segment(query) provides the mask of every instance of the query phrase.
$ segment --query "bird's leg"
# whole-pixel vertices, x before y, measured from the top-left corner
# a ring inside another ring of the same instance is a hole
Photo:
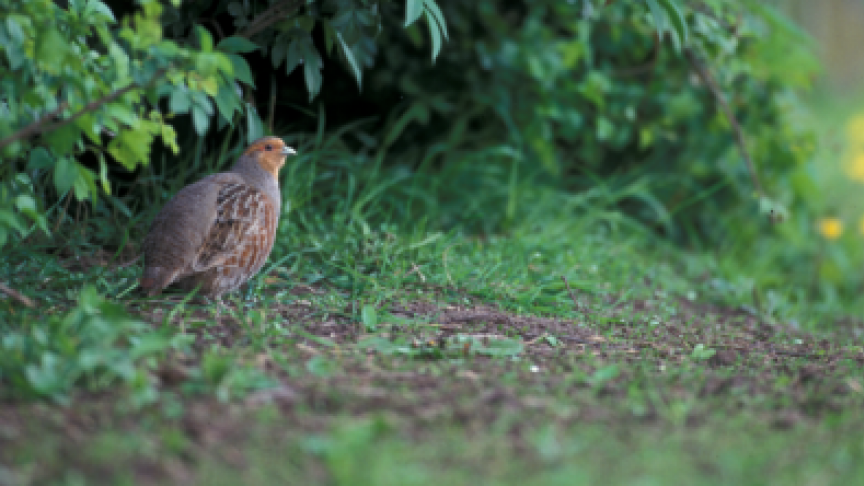
[[[216,311],[215,318],[217,322],[219,317],[221,313],[222,308],[224,304],[222,300],[221,295],[220,296],[216,296],[214,299],[216,304]]]

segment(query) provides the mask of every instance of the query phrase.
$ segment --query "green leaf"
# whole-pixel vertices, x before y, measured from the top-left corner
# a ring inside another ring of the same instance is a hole
[[[15,205],[20,211],[25,212],[35,212],[37,209],[36,201],[31,195],[21,194],[15,198]]]
[[[193,108],[197,107],[203,110],[205,114],[209,116],[214,114],[214,109],[210,100],[210,98],[203,93],[199,92],[191,92],[192,98]]]
[[[69,48],[69,44],[57,30],[53,28],[49,28],[46,32],[42,32],[37,38],[37,51],[36,56],[42,65],[41,67],[52,74],[60,72]]]
[[[37,393],[47,396],[49,396],[61,390],[64,381],[61,377],[62,372],[60,369],[62,366],[61,360],[54,354],[50,352],[45,352],[41,357],[39,365],[31,364],[26,367],[26,376],[29,383]]]
[[[218,79],[214,76],[209,77],[205,78],[199,80],[199,85],[200,89],[204,91],[208,96],[215,97],[218,91]]]
[[[323,66],[321,58],[316,48],[310,43],[304,44],[304,76],[307,88],[310,95],[310,103],[320,91],[322,80],[321,70]]]
[[[217,108],[221,116],[231,125],[232,122],[234,111],[240,109],[240,99],[235,90],[235,85],[231,85],[224,83],[219,85],[219,89],[215,98]]]
[[[242,17],[246,16],[246,9],[242,3],[238,1],[228,3],[226,9],[231,15],[235,17]]]
[[[8,229],[12,229],[17,233],[21,234],[27,231],[25,221],[14,212],[10,210],[6,210],[0,209],[0,248],[6,243],[9,233]]]
[[[217,49],[224,52],[237,54],[238,53],[247,53],[259,49],[259,46],[246,38],[237,36],[233,36],[222,39],[217,45]]]
[[[423,5],[423,0],[406,0],[406,16],[405,27],[406,27],[414,23],[420,17],[424,10]]]
[[[92,24],[96,24],[95,20],[100,20],[99,16],[105,17],[109,23],[115,23],[116,19],[110,8],[99,0],[90,0],[87,4],[81,16]]]
[[[358,88],[362,88],[362,72],[358,62],[353,52],[343,39],[340,33],[337,32],[336,35],[342,52],[351,68],[355,78],[358,84]]]
[[[362,307],[361,312],[361,319],[367,332],[373,332],[377,330],[378,322],[377,313],[374,305],[367,304]]]
[[[132,347],[129,351],[129,358],[136,360],[146,356],[157,355],[170,350],[171,346],[171,338],[167,335],[153,333],[149,333],[131,340]]]
[[[262,137],[264,133],[263,127],[263,123],[255,107],[249,103],[244,104],[246,108],[247,128],[247,140],[251,141],[256,140]]]
[[[303,15],[305,16],[295,17],[293,20],[294,25],[298,28],[303,30],[308,33],[311,33],[314,28],[315,24],[315,18],[307,15]]]
[[[760,214],[768,217],[772,222],[781,222],[787,220],[789,216],[789,210],[781,203],[765,196],[761,196],[758,201]]]
[[[292,40],[287,49],[286,71],[286,75],[290,75],[296,67],[300,65],[304,55],[305,44],[312,43],[307,36],[303,38],[297,38]]]
[[[680,38],[682,44],[686,44],[689,39],[689,33],[687,30],[687,19],[684,18],[684,14],[678,6],[678,4],[673,0],[660,0],[664,10],[666,10],[666,14],[672,22],[672,25]]]
[[[101,132],[101,125],[96,120],[98,118],[91,113],[85,113],[74,120],[73,124],[81,130],[90,140],[93,144],[101,145],[101,140],[100,136]]]
[[[207,29],[199,25],[195,27],[198,35],[200,46],[201,51],[205,53],[211,52],[213,49],[213,40],[212,36]]]
[[[706,360],[710,358],[716,354],[716,350],[706,347],[702,344],[697,344],[694,348],[691,354],[691,358],[698,360]]]
[[[688,29],[684,15],[674,0],[660,0],[661,3],[668,17],[671,21],[677,37],[676,47],[679,51],[682,46],[687,44],[689,37]]]
[[[197,133],[202,136],[206,134],[208,127],[209,127],[210,119],[206,112],[201,105],[195,105],[192,110],[192,114],[194,126]]]
[[[243,82],[252,87],[255,87],[254,80],[247,62],[244,58],[236,54],[229,54],[228,56],[231,61],[233,67],[235,78]]]
[[[325,50],[328,55],[331,55],[333,50],[337,33],[330,23],[325,23],[323,24],[325,36]]]
[[[100,152],[99,157],[100,173],[99,175],[102,186],[104,192],[110,196],[111,192],[110,183],[108,179],[108,171],[107,164],[105,161],[105,157]]]
[[[495,339],[491,340],[485,345],[474,346],[472,348],[476,353],[493,357],[510,357],[515,356],[523,351],[523,345],[521,341],[517,339],[507,338],[502,339]]]
[[[171,149],[173,153],[177,154],[179,152],[179,148],[176,142],[176,133],[173,127],[170,125],[162,123],[161,126],[160,134],[163,141],[163,144]]]
[[[58,194],[63,195],[75,184],[79,176],[79,171],[78,164],[73,160],[67,157],[63,157],[58,159],[54,168],[54,184]]]
[[[138,164],[146,164],[149,160],[149,152],[154,134],[150,131],[144,128],[136,130],[123,130],[109,143],[108,152],[119,162],[125,167],[130,170],[134,170]]]
[[[426,16],[432,41],[432,60],[434,61],[437,57],[440,52],[442,41],[441,37],[441,33],[433,15],[426,10]]]
[[[49,151],[42,147],[37,147],[31,151],[27,166],[27,170],[47,169],[54,166],[54,160]]]
[[[288,47],[288,42],[286,38],[279,36],[271,45],[271,61],[274,68],[278,67],[285,59]]]
[[[220,64],[222,64],[222,58],[228,54],[218,52],[213,53],[199,53],[194,57],[195,63],[195,70],[199,76],[208,77],[217,73],[220,69]]]
[[[662,37],[666,30],[666,18],[664,14],[662,9],[656,0],[645,0],[645,1],[649,8],[654,21],[658,36]]]
[[[544,337],[544,339],[550,346],[555,347],[559,346],[562,344],[560,340],[556,337],[552,335],[548,335]]]
[[[183,114],[187,113],[191,107],[191,101],[188,90],[184,86],[179,86],[172,90],[169,102],[169,108],[172,113],[179,114]]]
[[[441,32],[445,38],[450,38],[448,33],[444,16],[436,2],[433,0],[424,0],[424,4],[427,12],[431,12],[440,28]]]
[[[375,20],[379,18],[372,10],[357,9],[355,12],[355,17],[357,21],[362,25],[368,27],[379,25],[377,20]]]
[[[44,140],[47,146],[49,146],[55,154],[66,154],[72,152],[75,148],[76,143],[81,139],[81,132],[79,128],[73,124],[68,124],[52,131],[44,135]]]
[[[6,24],[9,35],[15,42],[21,42],[25,39],[25,34],[20,22],[29,22],[29,18],[16,14],[10,14],[6,19]]]
[[[605,117],[601,116],[597,118],[596,135],[597,139],[602,141],[609,140],[612,136],[614,132],[614,127],[611,121]]]
[[[92,195],[94,204],[97,202],[98,191],[93,181],[92,172],[83,167],[79,167],[79,176],[76,180],[73,186],[73,191],[77,200],[83,201]]]
[[[128,126],[133,127],[137,127],[139,124],[139,119],[137,114],[134,109],[134,107],[131,103],[123,102],[116,102],[106,105],[104,109],[106,114],[110,119],[115,119]]]
[[[226,54],[217,51],[214,55],[216,62],[217,71],[222,74],[226,76],[234,76],[234,70],[232,62]]]
[[[595,386],[601,385],[614,379],[619,375],[620,370],[618,364],[612,364],[596,370],[589,379],[590,383]]]

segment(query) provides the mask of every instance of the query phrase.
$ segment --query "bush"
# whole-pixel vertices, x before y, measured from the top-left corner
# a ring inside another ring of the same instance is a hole
[[[120,306],[106,301],[92,288],[87,287],[81,292],[78,305],[63,316],[54,316],[41,320],[30,316],[18,322],[0,323],[0,398],[29,398],[36,397],[64,401],[75,387],[92,392],[104,390],[119,384],[125,385],[138,396],[145,397],[152,393],[156,380],[149,375],[155,367],[155,359],[172,350],[183,350],[189,342],[186,337],[155,331],[146,324],[129,316]]]
[[[109,166],[114,163],[131,172],[157,155],[151,149],[158,135],[163,148],[178,152],[177,135],[169,119],[181,113],[198,137],[245,122],[244,141],[261,137],[265,132],[254,102],[243,102],[244,89],[250,101],[256,81],[243,55],[260,49],[250,38],[257,39],[271,53],[276,65],[287,61],[289,72],[301,64],[311,98],[317,94],[321,84],[321,57],[309,34],[316,23],[323,25],[330,53],[335,45],[360,82],[361,70],[351,48],[368,44],[379,17],[376,5],[359,6],[347,1],[322,16],[314,2],[304,16],[295,15],[305,2],[279,0],[254,12],[247,2],[198,2],[182,6],[179,0],[163,5],[157,0],[140,0],[140,10],[128,12],[119,24],[113,12],[129,9],[129,3],[94,0],[72,0],[64,7],[50,0],[15,2],[3,7],[4,21],[0,23],[0,73],[4,74],[0,96],[0,146],[5,163],[0,168],[0,247],[6,244],[11,232],[18,237],[31,233],[28,222],[47,233],[45,218],[50,203],[69,196],[98,206],[100,194],[113,195]],[[434,14],[440,14],[433,0],[409,0],[406,13],[408,24],[425,14],[439,40],[433,52],[440,50],[440,31]],[[214,22],[219,40],[204,25],[203,12],[231,14],[236,34],[224,38],[218,23]]]
[[[774,230],[759,208],[782,206],[808,216],[807,199],[815,189],[805,164],[813,152],[813,137],[792,124],[797,89],[807,86],[816,66],[806,37],[764,2],[648,0],[641,2],[539,0],[532,2],[493,1],[436,3],[431,0],[306,2],[279,0],[253,3],[211,0],[166,4],[145,0],[135,10],[126,2],[72,1],[66,10],[47,0],[14,4],[0,29],[6,117],[0,117],[0,139],[6,163],[0,169],[0,241],[66,222],[69,197],[92,201],[94,212],[128,226],[143,220],[178,188],[205,173],[226,168],[250,139],[267,132],[283,134],[303,152],[289,170],[284,193],[299,223],[335,216],[335,224],[353,223],[367,231],[371,224],[389,222],[490,233],[507,231],[533,214],[562,211],[555,198],[576,195],[607,210],[618,212],[683,245],[713,249],[749,248],[765,233],[796,233],[797,242],[782,261],[793,261],[816,250],[799,229]],[[740,126],[769,203],[761,201],[734,135],[735,122]],[[121,240],[93,227],[99,244]],[[26,137],[17,136],[35,121],[39,132]],[[722,111],[721,96],[734,114],[734,123]]]
[[[303,146],[314,163],[312,187],[303,189],[314,212],[334,213],[342,195],[379,183],[387,186],[376,200],[386,206],[380,214],[432,217],[436,226],[467,226],[483,232],[501,231],[530,211],[538,190],[551,189],[571,194],[592,189],[600,179],[629,194],[616,207],[682,244],[718,246],[732,237],[750,239],[770,226],[757,212],[761,206],[800,209],[809,187],[808,174],[801,166],[813,153],[813,137],[792,124],[790,114],[797,101],[795,90],[807,86],[816,66],[807,38],[770,7],[758,2],[711,1],[693,4],[668,0],[643,2],[487,1],[470,3],[448,2],[439,7],[447,23],[439,22],[430,2],[395,3],[383,2],[379,11],[360,15],[341,3],[298,8],[288,20],[250,37],[260,48],[243,53],[258,90],[246,97],[257,113],[267,113],[267,124]],[[240,34],[257,12],[240,11],[233,3],[214,2],[215,11],[184,5],[166,21],[172,36],[183,37],[199,25],[228,36]],[[196,159],[218,156],[221,161],[207,171],[228,163],[247,138],[226,124],[201,143],[185,142]],[[740,126],[768,200],[762,201],[716,95],[699,75],[707,71]],[[428,31],[413,23],[406,29],[387,29],[389,22],[415,19],[416,3],[424,4]],[[187,181],[197,176],[171,169],[154,174],[158,179]],[[445,33],[450,38],[433,64],[421,53],[430,45],[435,53]],[[410,190],[420,203],[407,208],[402,203]],[[324,149],[321,143],[326,132],[337,140]],[[331,74],[322,85],[314,67]],[[319,53],[334,51],[339,56],[319,61]],[[300,69],[298,58],[317,60]],[[304,109],[312,96],[317,110]],[[362,90],[357,94],[355,83],[362,78]]]
[[[792,125],[789,112],[797,101],[794,89],[806,86],[815,67],[807,39],[773,10],[757,2],[660,2],[678,8],[661,12],[663,23],[682,18],[687,28],[664,30],[660,38],[650,9],[640,2],[618,2],[589,8],[592,2],[547,1],[448,3],[444,9],[452,40],[434,67],[409,54],[415,49],[410,32],[384,31],[380,59],[361,97],[379,107],[392,97],[387,88],[398,85],[404,98],[402,112],[418,114],[399,140],[404,154],[387,160],[393,165],[409,166],[442,144],[446,147],[430,162],[435,171],[448,176],[441,200],[460,200],[492,187],[505,188],[495,203],[483,205],[492,231],[535,200],[527,186],[545,185],[573,193],[589,190],[603,180],[619,187],[634,185],[639,188],[620,206],[626,213],[648,223],[680,242],[717,245],[730,235],[741,234],[741,215],[750,215],[750,232],[765,229],[756,215],[757,195],[728,120],[684,51],[689,51],[706,65],[739,122],[768,195],[798,209],[806,193],[790,181],[806,177],[801,167],[812,153],[813,137]],[[463,177],[455,177],[453,165],[468,158]],[[732,212],[737,217],[733,227],[725,224]]]

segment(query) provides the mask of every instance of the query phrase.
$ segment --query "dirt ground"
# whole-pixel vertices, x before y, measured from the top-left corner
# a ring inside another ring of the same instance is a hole
[[[633,301],[600,316],[587,308],[577,320],[515,314],[471,299],[409,300],[386,303],[373,336],[349,312],[317,314],[308,298],[322,291],[310,287],[294,289],[294,302],[267,307],[264,322],[284,325],[294,336],[263,352],[248,352],[250,328],[231,309],[214,319],[210,311],[195,310],[185,317],[184,328],[196,336],[194,347],[199,352],[217,345],[235,351],[274,381],[271,386],[235,400],[219,401],[211,396],[182,391],[196,357],[176,357],[160,365],[157,373],[163,392],[176,398],[141,410],[124,410],[112,395],[76,396],[69,406],[25,403],[0,403],[0,454],[0,461],[35,484],[57,476],[71,463],[94,477],[111,477],[120,463],[139,481],[150,484],[185,483],[194,478],[197,463],[206,455],[241,469],[248,462],[244,445],[259,428],[249,425],[262,409],[276,414],[265,434],[305,434],[328,430],[339,417],[387,416],[403,436],[419,440],[445,426],[465,430],[469,435],[504,429],[515,451],[527,449],[522,431],[550,421],[563,430],[589,422],[607,423],[615,430],[676,420],[663,405],[680,399],[693,404],[680,419],[685,427],[698,427],[719,414],[751,414],[781,430],[861,403],[862,382],[844,370],[864,367],[864,352],[835,345],[838,339],[813,335],[761,320],[747,313],[676,299],[674,316],[659,321],[652,318],[667,299]],[[96,441],[104,442],[106,436],[153,437],[127,451],[125,463],[92,456]],[[31,470],[19,462],[27,449],[49,448],[47,466]],[[520,345],[520,352],[502,356],[479,351],[494,348],[497,341]],[[152,322],[160,322],[169,303],[138,315]],[[851,322],[839,332],[857,332]],[[660,399],[649,398],[655,389]],[[150,453],[136,453],[141,446]]]

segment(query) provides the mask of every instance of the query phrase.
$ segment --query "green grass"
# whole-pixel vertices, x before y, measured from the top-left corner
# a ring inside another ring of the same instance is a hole
[[[495,184],[500,167],[477,167],[472,158],[435,178],[433,172],[389,173],[378,165],[383,154],[348,155],[338,136],[294,140],[306,155],[286,170],[284,193],[292,211],[281,222],[277,244],[264,271],[217,316],[212,305],[193,296],[171,294],[146,299],[134,291],[141,263],[118,268],[135,254],[126,246],[140,237],[142,220],[187,180],[181,173],[168,187],[147,186],[152,198],[147,208],[102,207],[77,222],[57,204],[60,231],[50,240],[34,236],[0,256],[0,278],[38,302],[36,310],[0,299],[0,483],[23,484],[275,484],[858,484],[864,475],[860,462],[864,381],[861,324],[864,302],[832,291],[821,266],[838,252],[813,236],[807,214],[795,215],[783,225],[744,225],[763,234],[732,234],[711,251],[684,251],[621,211],[621,202],[635,197],[651,202],[650,183],[637,180],[626,187],[600,182],[585,193],[567,194],[541,189],[528,177],[524,183]],[[237,155],[225,145],[219,154],[177,166],[216,171]],[[338,190],[319,195],[315,187],[328,179]],[[744,210],[721,224],[733,226]],[[473,181],[484,190],[465,192]]]
[[[440,430],[421,441],[407,440],[386,429],[387,421],[373,420],[344,423],[331,434],[301,441],[261,442],[244,472],[227,470],[224,464],[215,461],[203,465],[201,476],[203,484],[267,484],[277,477],[290,482],[290,478],[306,477],[317,467],[328,470],[332,484],[378,484],[382,485],[429,484],[546,484],[550,485],[595,484],[643,484],[647,485],[694,484],[855,484],[864,479],[855,459],[863,452],[860,442],[837,430],[825,430],[820,427],[802,427],[792,432],[778,433],[770,427],[737,420],[718,420],[713,426],[695,430],[668,430],[652,427],[622,428],[608,425],[586,424],[563,429],[546,426],[526,431],[528,445],[517,456],[504,445],[513,439],[506,434],[484,434],[479,437],[467,437],[462,430]],[[860,421],[854,425],[861,432]]]
[[[14,478],[37,481],[134,483],[271,484],[275,481],[334,484],[524,484],[633,484],[785,484],[810,480],[823,484],[855,484],[864,473],[859,464],[862,394],[860,323],[840,324],[844,309],[814,310],[793,292],[758,288],[742,267],[716,258],[683,254],[607,213],[573,218],[535,219],[506,235],[489,237],[355,225],[336,227],[306,215],[283,223],[283,238],[266,272],[247,292],[232,299],[219,321],[208,303],[180,295],[147,300],[127,290],[139,270],[88,266],[85,250],[64,260],[24,248],[5,260],[4,272],[18,275],[16,285],[42,304],[36,311],[4,302],[4,346],[15,336],[32,353],[27,361],[4,350],[6,361],[29,370],[50,356],[67,356],[71,368],[91,366],[82,374],[54,377],[61,386],[44,390],[27,383],[4,388],[0,461]],[[103,333],[101,341],[51,341],[67,353],[32,346],[47,329],[45,315],[66,313],[92,316],[78,325],[81,336]],[[113,311],[153,323],[119,337],[98,328]],[[441,330],[448,309],[482,309],[481,317],[450,323],[443,345]],[[723,362],[714,356],[730,344],[761,347]],[[91,286],[126,310],[109,309],[88,291],[74,304],[83,286]],[[33,394],[68,404],[61,408],[21,400]],[[2,366],[5,380],[31,376],[10,365]],[[412,315],[403,309],[422,305],[431,310]],[[128,358],[128,374],[112,369]]]

